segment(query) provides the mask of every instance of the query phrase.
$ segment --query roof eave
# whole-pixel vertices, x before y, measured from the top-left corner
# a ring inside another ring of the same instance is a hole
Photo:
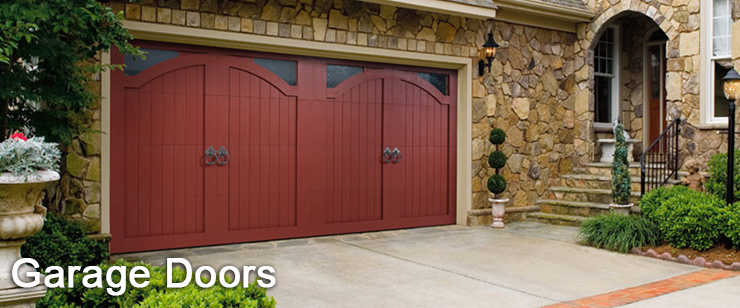
[[[496,3],[499,9],[497,20],[563,31],[572,32],[576,32],[576,24],[584,22],[590,22],[595,17],[595,13],[589,10],[566,7],[537,1],[525,0],[497,0]]]
[[[439,13],[463,17],[483,20],[496,18],[497,14],[497,8],[495,4],[492,8],[484,7],[448,1],[442,0],[362,0],[368,2],[412,9]]]

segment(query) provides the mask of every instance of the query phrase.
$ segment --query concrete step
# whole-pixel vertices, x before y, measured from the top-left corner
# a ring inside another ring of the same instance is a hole
[[[570,187],[551,187],[547,193],[547,199],[569,201],[596,203],[607,204],[612,203],[612,193],[611,189],[576,188]],[[636,206],[641,196],[639,190],[631,192],[631,200]]]
[[[567,174],[561,176],[561,185],[566,187],[579,188],[606,189],[611,189],[612,181],[612,176],[610,175],[577,174]],[[640,191],[641,181],[640,176],[631,177],[632,184],[631,186],[633,191]],[[668,186],[673,185],[680,184],[679,180],[672,179],[667,182]],[[655,183],[660,181],[652,177],[645,180],[649,183]]]
[[[612,169],[612,164],[608,163],[594,162],[595,163],[590,163],[577,167],[573,167],[573,173],[576,174],[607,175],[610,177]],[[635,177],[639,177],[641,172],[639,162],[633,162],[635,163],[630,163],[629,170],[631,176]],[[688,173],[684,171],[678,171],[679,179],[682,177],[688,176]],[[655,166],[651,168],[648,168],[656,170],[661,168]]]
[[[566,215],[539,212],[527,213],[527,221],[534,221],[551,224],[558,225],[576,226],[580,226],[581,222],[588,218],[585,217]]]
[[[609,204],[585,202],[569,201],[546,199],[542,199],[535,202],[540,208],[540,212],[544,213],[553,214],[586,217],[596,216],[602,214],[610,214],[610,209]]]

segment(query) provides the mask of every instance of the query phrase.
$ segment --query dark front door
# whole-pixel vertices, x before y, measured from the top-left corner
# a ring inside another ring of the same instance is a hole
[[[666,115],[665,88],[664,84],[666,59],[665,56],[665,43],[649,45],[647,51],[647,78],[646,82],[647,96],[647,129],[648,145],[658,138],[659,134],[666,128]]]

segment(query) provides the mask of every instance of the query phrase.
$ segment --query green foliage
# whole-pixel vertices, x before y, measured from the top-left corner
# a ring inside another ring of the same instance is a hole
[[[0,172],[9,172],[20,175],[30,175],[36,171],[45,169],[58,171],[58,165],[61,155],[58,145],[54,143],[45,143],[43,137],[31,138],[25,141],[20,139],[9,139],[0,143]]]
[[[727,169],[727,153],[719,153],[712,156],[711,157],[708,163],[708,172],[710,176],[705,183],[704,186],[707,192],[722,199],[726,199]],[[734,163],[734,190],[735,200],[740,200],[740,150],[735,150]]]
[[[45,136],[53,142],[69,142],[72,138],[92,130],[86,122],[89,117],[89,109],[98,99],[98,95],[90,91],[90,84],[99,72],[120,66],[94,64],[96,55],[115,46],[123,52],[139,56],[143,53],[127,42],[132,38],[122,26],[123,12],[115,12],[94,0],[7,0],[0,2],[0,69],[0,139],[4,139],[10,131],[25,130],[36,136]]]
[[[499,194],[505,191],[507,186],[507,185],[506,181],[502,175],[495,174],[490,176],[487,182],[487,186],[488,190],[494,194]]]
[[[27,243],[22,246],[21,253],[24,257],[32,258],[38,261],[41,268],[45,268],[53,265],[65,267],[69,266],[88,266],[97,265],[108,258],[108,250],[107,243],[95,241],[86,237],[86,233],[83,228],[79,223],[69,220],[63,217],[47,214],[43,229],[39,232],[27,239]]]
[[[729,241],[731,245],[736,248],[740,248],[740,202],[737,202],[727,207],[726,207],[723,233]]]
[[[505,140],[506,136],[505,132],[502,129],[496,128],[490,131],[489,140],[492,144],[497,145],[503,144]]]
[[[658,217],[665,214],[665,210],[662,206],[667,200],[679,194],[693,194],[694,191],[685,186],[674,186],[670,188],[661,187],[651,190],[640,198],[640,206],[642,215],[654,221],[658,221]]]
[[[673,196],[666,199],[651,215],[652,219],[657,223],[664,238],[670,245],[676,248],[684,248],[689,247],[700,251],[708,249],[719,243],[721,231],[725,229],[725,219],[726,210],[723,200],[711,195],[689,189],[677,192]]]
[[[505,165],[507,158],[505,154],[503,152],[499,151],[494,151],[489,155],[488,162],[491,167],[497,169],[503,168]]]
[[[648,245],[656,245],[660,244],[660,234],[657,225],[646,218],[639,216],[634,216],[614,214],[596,216],[584,221],[580,227],[578,236],[582,244],[591,245],[596,247],[624,253],[635,247],[642,247]]]
[[[211,288],[203,289],[193,283],[181,289],[166,289],[166,269],[162,267],[157,267],[142,263],[130,263],[119,259],[114,265],[104,264],[100,266],[104,273],[112,266],[125,266],[129,269],[135,266],[144,266],[149,269],[150,275],[149,284],[144,288],[135,288],[127,281],[126,292],[117,297],[109,295],[105,289],[109,287],[106,280],[103,281],[103,288],[85,288],[82,284],[83,273],[74,274],[74,288],[56,288],[48,290],[45,298],[38,302],[37,307],[41,308],[48,307],[171,307],[239,307],[262,308],[276,307],[273,297],[267,297],[264,289],[258,287],[254,282],[245,288],[241,283],[234,288],[228,289],[217,283]],[[185,277],[185,272],[178,268],[173,268],[173,281],[183,281]],[[120,281],[120,276],[114,271],[113,281]]]
[[[625,143],[624,130],[624,126],[620,123],[616,125],[614,130],[615,140],[616,138],[615,150],[613,159],[612,174],[612,191],[613,203],[621,205],[625,205],[630,203],[631,187],[631,178],[629,172],[628,151]]]

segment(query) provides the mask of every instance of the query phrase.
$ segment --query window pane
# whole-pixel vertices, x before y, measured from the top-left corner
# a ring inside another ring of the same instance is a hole
[[[611,121],[611,88],[612,78],[600,76],[595,76],[595,122],[610,123]]]
[[[136,59],[130,54],[124,54],[124,65],[125,63],[124,74],[127,76],[133,76],[141,72],[150,67],[162,62],[178,57],[178,51],[150,49],[141,48],[142,51],[146,52],[146,59],[136,58]]]
[[[421,72],[416,74],[421,78],[427,81],[440,91],[443,95],[448,95],[448,74],[423,73]]]
[[[728,15],[730,14],[729,9],[729,1],[727,0],[714,0],[713,3],[713,10],[714,16],[721,16]]]
[[[327,65],[326,72],[327,88],[334,88],[341,83],[347,79],[355,75],[359,74],[363,72],[363,68],[354,66],[334,65]]]
[[[713,19],[713,56],[730,56],[731,53],[730,48],[730,41],[731,37],[730,28],[730,20],[729,16],[725,17]]]
[[[718,62],[714,62],[714,117],[727,117],[729,113],[728,110],[728,100],[725,98],[724,93],[722,78],[726,75],[729,70],[730,69],[726,68]]]
[[[282,79],[287,83],[292,86],[296,86],[297,74],[297,65],[295,61],[277,60],[272,59],[254,58],[254,62],[259,65],[269,70],[274,73]]]

